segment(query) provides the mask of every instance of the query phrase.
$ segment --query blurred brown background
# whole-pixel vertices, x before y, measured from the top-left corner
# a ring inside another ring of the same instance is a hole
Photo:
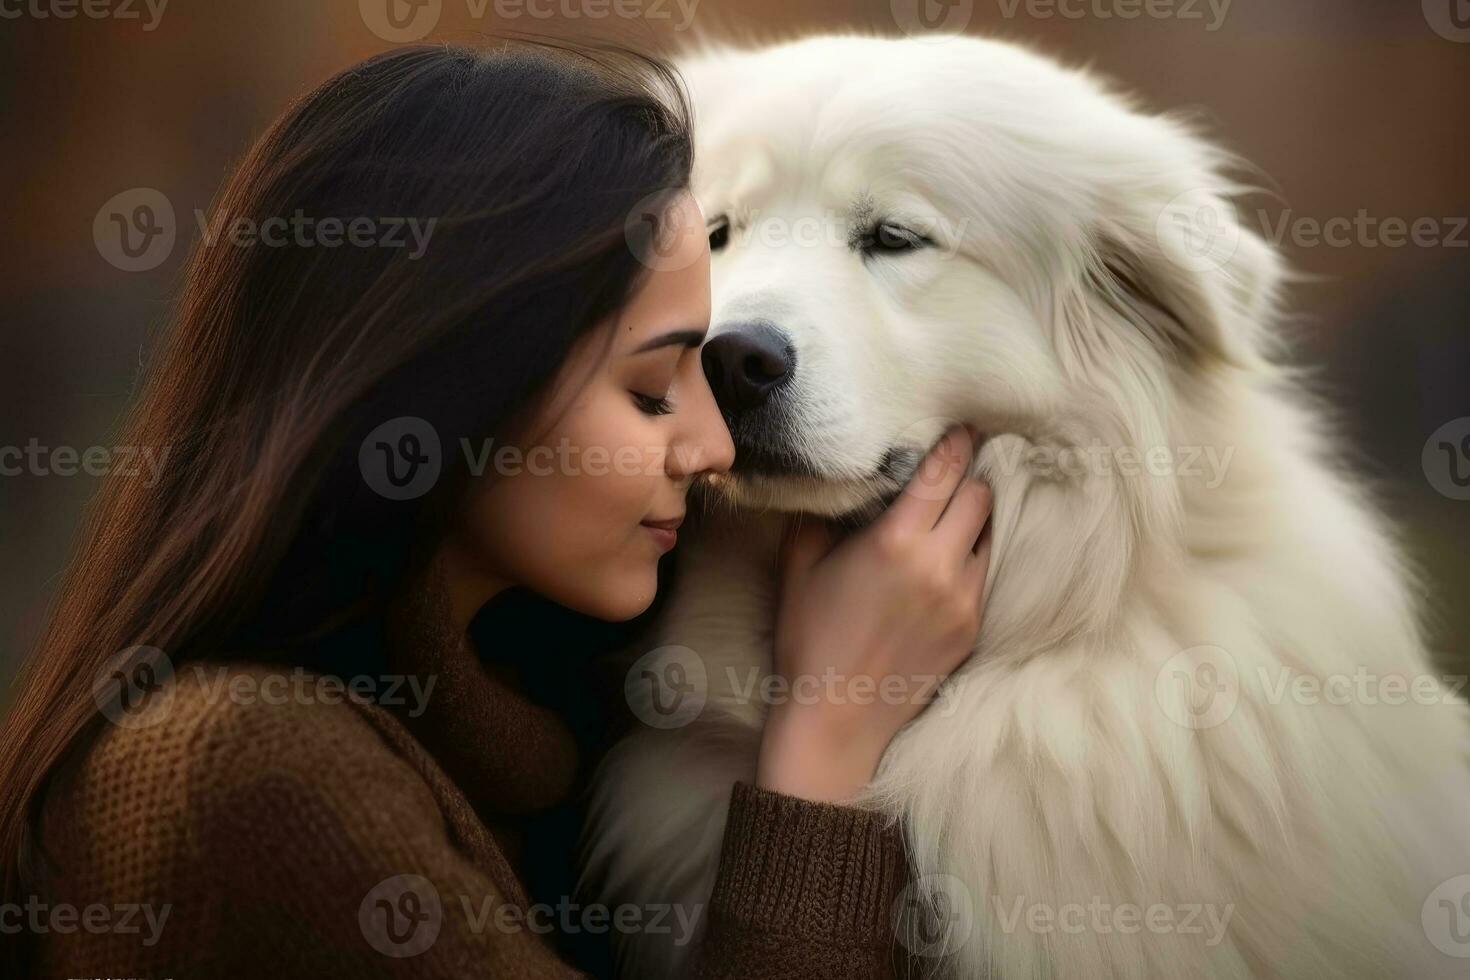
[[[472,42],[495,30],[607,36],[671,54],[695,35],[762,41],[811,32],[853,30],[900,36],[921,11],[966,30],[1021,40],[1072,63],[1090,63],[1158,108],[1193,110],[1218,139],[1259,166],[1276,191],[1241,208],[1246,222],[1270,232],[1286,219],[1283,247],[1296,267],[1314,278],[1292,293],[1301,361],[1317,367],[1317,383],[1340,409],[1346,435],[1341,456],[1373,482],[1426,576],[1435,646],[1462,670],[1470,665],[1470,504],[1450,480],[1452,464],[1470,474],[1470,460],[1424,452],[1432,434],[1457,418],[1470,437],[1470,55],[1470,1],[1451,0],[783,0],[413,0],[172,0],[87,0],[0,0],[0,184],[6,221],[0,279],[5,404],[0,419],[0,447],[112,446],[112,431],[167,311],[183,256],[199,235],[193,210],[206,209],[225,172],[287,100],[357,59],[390,46],[389,2],[410,35],[433,23],[428,39]],[[0,682],[7,682],[37,634],[95,477],[33,472],[0,476]],[[122,270],[94,243],[93,220],[114,195],[137,188],[159,190],[176,209],[178,240],[156,268]],[[1339,219],[1337,237],[1314,236],[1312,223]],[[1418,245],[1394,224],[1421,228]]]

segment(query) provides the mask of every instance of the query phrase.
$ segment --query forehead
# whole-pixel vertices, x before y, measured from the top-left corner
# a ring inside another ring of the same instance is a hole
[[[873,94],[847,80],[820,86],[832,91],[828,97],[804,91],[796,97],[757,91],[752,99],[716,107],[704,117],[710,121],[700,130],[694,188],[709,217],[744,208],[775,211],[790,207],[812,210],[855,226],[890,213],[924,217],[955,209],[948,201],[957,183],[945,174],[963,151],[943,145],[958,138],[958,134],[937,131],[889,105],[886,112],[875,111]],[[913,99],[907,96],[894,96],[900,104]],[[976,164],[973,148],[968,154],[972,167]]]

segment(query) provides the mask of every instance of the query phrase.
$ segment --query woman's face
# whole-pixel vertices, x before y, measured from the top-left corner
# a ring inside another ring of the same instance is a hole
[[[675,544],[672,529],[685,515],[687,490],[697,474],[727,471],[733,459],[733,445],[702,371],[699,350],[710,320],[709,250],[704,216],[687,193],[662,219],[669,223],[658,240],[668,245],[625,308],[605,330],[596,330],[579,340],[557,378],[546,406],[522,428],[533,435],[516,440],[520,454],[497,459],[500,444],[491,447],[490,477],[476,494],[446,549],[451,587],[458,603],[474,605],[505,585],[521,585],[572,609],[610,621],[626,620],[645,610],[655,596],[657,560]]]

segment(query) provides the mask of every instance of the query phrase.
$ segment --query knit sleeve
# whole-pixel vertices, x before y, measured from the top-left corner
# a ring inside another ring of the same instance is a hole
[[[851,807],[807,801],[740,783],[734,787],[710,910],[709,930],[694,970],[698,980],[741,978],[820,980],[883,980],[896,976],[893,916],[907,868],[898,831],[879,814]]]

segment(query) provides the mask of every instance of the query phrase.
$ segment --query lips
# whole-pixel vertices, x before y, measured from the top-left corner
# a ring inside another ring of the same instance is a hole
[[[682,514],[680,517],[662,520],[642,522],[642,526],[646,527],[651,538],[662,552],[667,552],[673,549],[677,541],[677,528],[683,519]]]

